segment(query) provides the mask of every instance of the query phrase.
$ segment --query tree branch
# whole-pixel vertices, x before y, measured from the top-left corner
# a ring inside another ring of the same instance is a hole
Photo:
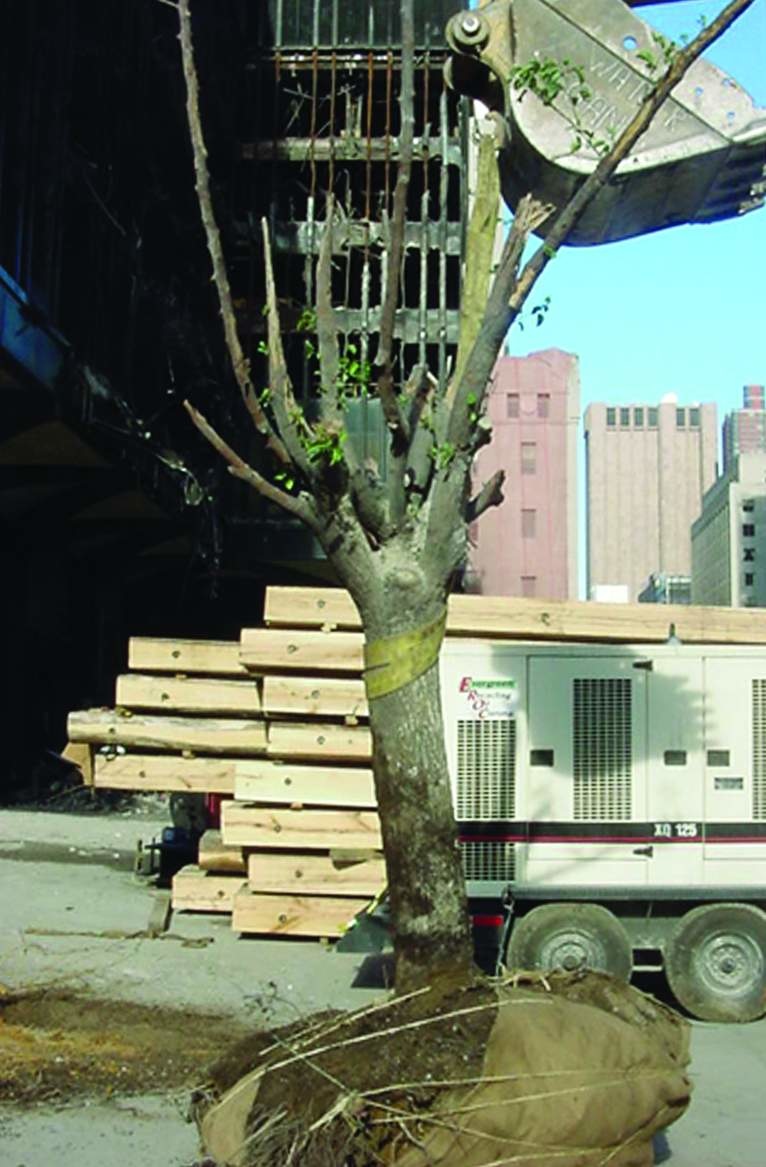
[[[470,523],[476,520],[487,510],[491,507],[500,505],[504,501],[503,488],[505,477],[505,470],[501,468],[494,473],[490,479],[486,481],[476,496],[467,503],[465,518],[466,523]]]
[[[202,413],[187,400],[183,404],[194,425],[210,444],[226,460],[230,473],[251,485],[264,497],[302,520],[318,535],[321,531],[321,522],[308,495],[292,496],[271,483],[237,454],[209,423]]]
[[[381,314],[377,363],[380,367],[377,388],[384,416],[392,434],[392,444],[395,452],[407,442],[408,435],[406,425],[400,411],[394,387],[392,354],[394,329],[400,281],[403,263],[407,200],[412,164],[414,137],[414,35],[413,0],[400,0],[402,40],[400,108],[399,162],[393,200],[393,211],[390,222],[389,258],[385,294],[381,310]]]
[[[260,403],[250,376],[249,363],[243,352],[238,335],[227,270],[225,264],[219,231],[212,204],[206,151],[199,110],[199,88],[194,58],[189,0],[179,0],[178,5],[182,64],[187,94],[186,108],[193,154],[198,201],[213,271],[213,280],[217,290],[226,345],[236,381],[245,405],[258,433],[262,436],[267,446],[283,464],[290,460],[286,447],[274,432],[267,416]]]
[[[282,341],[273,269],[269,231],[267,221],[263,217],[262,224],[266,285],[269,382],[273,410],[280,436],[288,452],[291,462],[310,481],[312,470],[300,432],[302,427],[304,437],[311,437],[312,431],[295,399],[287,369]]]
[[[325,225],[320,244],[317,268],[316,295],[317,337],[322,396],[321,408],[322,416],[329,421],[337,421],[342,417],[338,401],[339,355],[337,333],[335,324],[331,285],[332,268],[334,203],[333,196],[329,195],[327,201],[327,212]]]

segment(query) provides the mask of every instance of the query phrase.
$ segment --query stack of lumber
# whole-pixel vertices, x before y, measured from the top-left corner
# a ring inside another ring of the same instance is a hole
[[[126,789],[224,794],[220,835],[209,831],[201,840],[197,866],[180,871],[173,885],[174,908],[232,913],[233,928],[241,933],[334,937],[383,889],[385,877],[371,768],[371,743],[362,675],[363,639],[357,610],[345,591],[317,588],[269,588],[266,596],[265,627],[244,629],[239,643],[132,638],[129,653],[130,672],[118,678],[115,709],[73,713],[69,721],[70,742],[90,745],[94,786]],[[671,628],[684,643],[766,644],[766,612],[663,605],[616,605],[454,595],[449,604],[447,635],[495,640],[565,640],[638,643],[666,641]]]
[[[115,708],[78,711],[68,716],[69,743],[87,743],[92,749],[92,784],[97,787],[141,791],[234,794],[236,765],[267,753],[266,727],[262,714],[259,678],[253,677],[239,661],[239,643],[231,642],[132,638],[129,643],[129,673],[117,678]]]

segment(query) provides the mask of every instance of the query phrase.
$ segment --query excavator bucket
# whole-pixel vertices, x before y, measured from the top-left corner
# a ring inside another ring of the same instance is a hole
[[[663,71],[674,48],[619,0],[493,0],[481,7],[456,14],[448,23],[448,80],[459,91],[479,99],[501,116],[504,134],[499,160],[503,197],[512,209],[527,192],[558,209],[564,206],[587,175],[595,169],[601,153],[632,118],[639,103]],[[701,58],[693,64],[605,189],[592,202],[567,242],[585,245],[624,239],[682,223],[707,222],[733,217],[762,206],[766,192],[766,109],[759,109],[733,79]],[[517,69],[535,61],[563,63],[564,88],[550,105],[533,92],[513,86]],[[549,219],[537,231],[544,236]]]

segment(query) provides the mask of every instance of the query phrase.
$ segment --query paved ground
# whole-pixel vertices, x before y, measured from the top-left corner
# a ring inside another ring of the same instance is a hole
[[[372,1000],[381,990],[354,986],[363,973],[361,956],[337,954],[314,943],[242,940],[232,935],[226,918],[177,914],[164,940],[125,938],[146,928],[154,900],[154,889],[132,876],[132,855],[137,837],[148,839],[166,823],[145,818],[0,811],[0,878],[3,894],[0,916],[0,984],[11,987],[53,982],[109,1000],[156,1006],[182,1005],[191,1011],[214,1010],[252,1024],[287,1019],[319,1008],[361,1006]],[[186,1097],[181,1092],[21,1109],[0,1103],[0,1161],[4,1167],[94,1167],[148,1164],[158,1167],[189,1167],[197,1155],[196,1129],[185,1121]],[[766,1092],[766,1021],[744,1027],[695,1024],[692,1047],[695,1094],[690,1112],[668,1132],[664,1160],[671,1167],[763,1167],[766,1162],[763,1109]]]

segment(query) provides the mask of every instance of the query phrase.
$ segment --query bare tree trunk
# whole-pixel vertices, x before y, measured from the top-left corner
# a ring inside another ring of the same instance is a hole
[[[449,781],[437,658],[423,670],[423,648],[439,651],[446,614],[447,583],[438,567],[432,573],[417,565],[409,538],[376,554],[376,578],[355,596],[364,625],[368,667],[365,672],[373,740],[373,769],[386,858],[395,950],[397,992],[404,992],[439,979],[464,979],[472,974],[473,950],[464,876]],[[382,671],[375,666],[382,654],[388,663]],[[388,672],[381,682],[380,671]]]

